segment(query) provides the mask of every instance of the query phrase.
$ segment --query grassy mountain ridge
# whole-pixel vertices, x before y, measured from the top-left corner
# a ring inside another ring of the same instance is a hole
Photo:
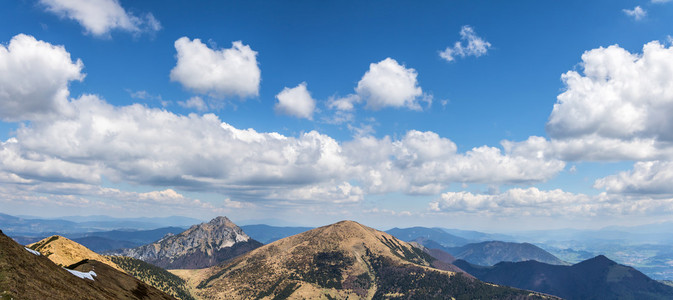
[[[126,257],[104,256],[100,255],[73,241],[61,236],[52,236],[30,245],[29,248],[37,251],[58,265],[70,269],[74,269],[84,264],[91,264],[95,265],[94,261],[102,263],[119,271],[124,272],[143,282],[179,299],[193,299],[190,294],[186,291],[185,284],[183,280],[163,269],[141,261]],[[98,270],[102,266],[97,266]]]
[[[108,299],[174,299],[168,295],[154,288],[143,283],[128,275],[102,263],[94,261],[88,261],[77,266],[79,271],[87,272],[93,270],[97,273],[93,280],[79,278],[53,262],[43,255],[34,255],[0,231],[0,298],[5,299]]]
[[[55,263],[60,266],[68,266],[86,259],[99,261],[108,265],[120,271],[125,272],[121,268],[107,258],[65,237],[55,235],[29,245],[27,247],[40,253]]]

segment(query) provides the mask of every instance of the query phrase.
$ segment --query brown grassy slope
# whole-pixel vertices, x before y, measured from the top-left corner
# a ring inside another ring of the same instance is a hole
[[[165,294],[152,292],[153,288],[137,281],[135,286],[123,285],[117,288],[110,287],[115,283],[126,282],[135,279],[104,264],[92,266],[96,268],[95,272],[101,272],[94,281],[77,277],[55,264],[48,258],[42,255],[34,255],[0,231],[0,298],[5,299],[174,299]],[[151,291],[146,294],[152,296],[143,298],[134,295],[133,290],[139,291],[138,295],[143,295],[142,291]]]
[[[543,298],[544,296],[510,288],[486,284],[458,273],[439,270],[429,267],[434,259],[420,250],[385,233],[351,221],[343,221],[338,223],[318,228],[265,245],[222,265],[192,273],[190,282],[195,286],[192,294],[203,299],[348,299],[384,299],[394,297],[418,299],[434,298],[439,299],[461,298],[470,299],[514,299]]]
[[[61,266],[68,266],[86,259],[99,261],[108,265],[124,273],[124,271],[109,259],[96,253],[82,245],[62,236],[55,235],[26,246],[29,248],[38,251],[58,265]]]

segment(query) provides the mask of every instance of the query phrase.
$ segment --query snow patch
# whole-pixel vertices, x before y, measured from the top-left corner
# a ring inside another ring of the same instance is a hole
[[[27,251],[35,255],[40,256],[41,254],[41,253],[32,249],[25,247],[24,247]]]
[[[84,273],[86,272],[75,271],[77,270],[64,269],[66,270],[72,274],[80,278],[84,279],[88,279],[93,281],[94,279],[93,277],[98,275],[93,271],[94,270]]]

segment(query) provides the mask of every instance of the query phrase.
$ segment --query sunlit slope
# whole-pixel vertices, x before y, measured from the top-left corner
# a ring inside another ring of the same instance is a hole
[[[68,266],[79,262],[86,259],[99,261],[108,265],[120,271],[124,272],[124,270],[120,268],[113,262],[107,258],[94,252],[80,244],[62,236],[54,235],[27,246],[29,248],[37,251],[60,266]]]

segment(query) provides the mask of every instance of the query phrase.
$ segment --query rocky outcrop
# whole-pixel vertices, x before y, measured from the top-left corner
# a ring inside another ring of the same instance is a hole
[[[174,235],[169,234],[154,243],[131,249],[125,249],[112,254],[133,257],[167,269],[195,269],[213,266],[261,246],[262,244],[252,239],[226,217],[217,217],[209,222],[195,225],[180,234]]]

